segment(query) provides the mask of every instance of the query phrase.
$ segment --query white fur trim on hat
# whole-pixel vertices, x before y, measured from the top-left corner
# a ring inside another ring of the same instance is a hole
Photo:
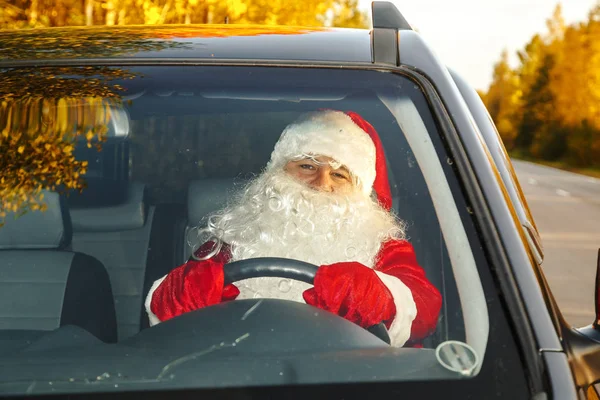
[[[354,176],[358,178],[365,194],[370,194],[376,175],[376,153],[375,146],[370,136],[357,125],[352,120],[348,115],[340,111],[331,111],[330,110],[307,113],[285,128],[272,153],[267,169],[282,168],[292,159],[304,154],[330,157],[347,167]]]

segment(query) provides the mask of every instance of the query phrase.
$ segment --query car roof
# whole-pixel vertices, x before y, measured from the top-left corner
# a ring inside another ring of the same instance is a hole
[[[182,59],[225,60],[272,60],[308,62],[319,61],[372,63],[370,30],[336,28],[269,26],[223,24],[219,25],[184,25],[101,27],[77,27],[0,31],[0,66],[3,62],[48,60],[117,59],[141,60],[146,59],[175,60]]]

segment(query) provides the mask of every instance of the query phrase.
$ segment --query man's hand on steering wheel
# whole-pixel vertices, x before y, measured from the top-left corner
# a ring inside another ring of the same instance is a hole
[[[329,311],[359,325],[389,343],[389,337],[383,323],[393,320],[396,311],[392,295],[373,270],[357,262],[339,263],[319,267],[315,265],[295,260],[276,258],[256,258],[231,263],[226,265],[213,260],[191,261],[172,271],[156,289],[151,300],[151,310],[161,322],[187,312],[235,299],[239,294],[239,290],[233,283],[244,279],[269,276],[293,279],[316,285],[304,292],[303,296],[307,304]]]
[[[342,262],[323,266],[318,269],[314,281],[314,287],[305,291],[303,297],[307,304],[329,311],[359,325],[365,329],[382,322],[390,324],[396,313],[396,309],[393,297],[389,290],[373,270],[357,262]]]
[[[164,321],[187,312],[213,305],[229,300],[234,300],[240,293],[238,288],[232,284],[224,285],[224,263],[212,260],[201,261],[191,260],[189,262],[171,271],[153,293],[150,308],[160,321]]]

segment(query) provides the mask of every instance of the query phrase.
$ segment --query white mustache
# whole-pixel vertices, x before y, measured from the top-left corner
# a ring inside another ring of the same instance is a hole
[[[209,258],[220,250],[222,243],[230,244],[233,261],[257,257],[278,257],[291,258],[319,265],[345,261],[357,261],[371,267],[382,243],[390,239],[401,239],[405,237],[404,223],[379,206],[377,202],[361,193],[339,194],[322,192],[309,188],[282,171],[277,173],[264,173],[252,181],[236,198],[230,206],[210,216],[205,227],[198,230],[198,245],[212,239],[217,244],[213,252],[204,258]]]

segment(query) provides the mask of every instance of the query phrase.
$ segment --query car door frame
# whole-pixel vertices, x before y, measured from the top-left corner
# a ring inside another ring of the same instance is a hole
[[[539,335],[555,335],[562,341],[562,327],[564,321],[541,268],[541,264],[543,260],[543,249],[540,236],[525,197],[520,186],[514,168],[494,123],[482,100],[475,90],[456,72],[449,69],[450,74],[466,104],[490,152],[494,166],[498,173],[497,179],[505,186],[509,198],[507,200],[515,211],[516,217],[520,223],[526,239],[522,243],[528,250],[532,260],[531,267],[535,272],[547,306],[546,311],[552,320],[554,330],[539,332]],[[576,391],[567,353],[562,349],[540,349],[554,398],[569,398]],[[517,283],[522,291],[531,286],[530,282],[525,284],[517,279]]]

